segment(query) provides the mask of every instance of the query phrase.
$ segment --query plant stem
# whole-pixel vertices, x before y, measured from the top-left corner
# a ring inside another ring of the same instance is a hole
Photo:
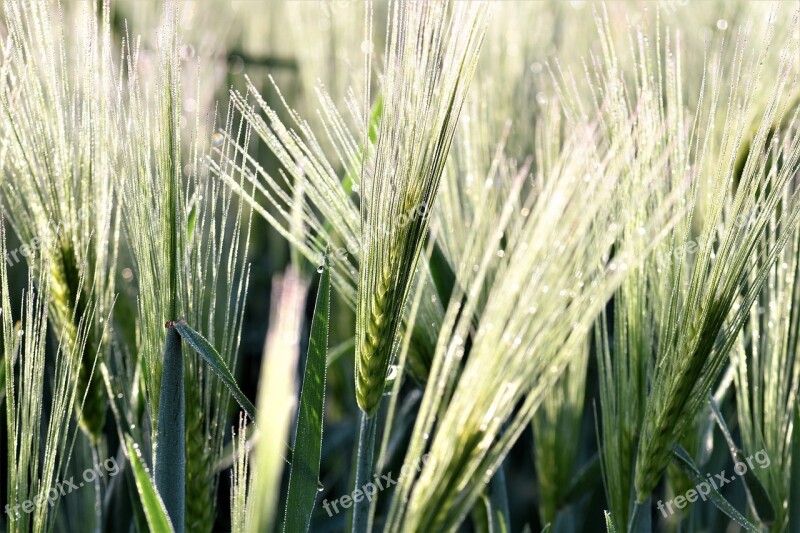
[[[374,452],[377,426],[376,421],[376,415],[369,416],[362,410],[360,428],[356,478],[354,490],[358,490],[369,482],[372,476]],[[370,502],[364,499],[354,502],[352,533],[367,533],[370,529]]]
[[[647,533],[652,531],[651,514],[651,500],[649,496],[643,503],[635,502],[629,523],[628,531],[632,533]]]

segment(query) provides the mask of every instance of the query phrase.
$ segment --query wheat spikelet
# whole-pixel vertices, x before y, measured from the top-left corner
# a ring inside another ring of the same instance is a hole
[[[445,162],[477,57],[486,23],[487,6],[483,4],[458,4],[451,7],[446,3],[429,4],[397,1],[390,5],[390,36],[386,52],[388,64],[383,99],[383,111],[374,163],[362,170],[361,239],[362,250],[357,311],[356,352],[356,397],[360,408],[369,416],[373,416],[379,406],[390,358],[429,221],[429,213],[435,201]]]
[[[9,220],[23,243],[41,248],[49,256],[50,320],[56,331],[64,331],[65,350],[72,351],[78,340],[77,329],[94,302],[98,307],[98,320],[110,311],[114,288],[114,277],[111,273],[117,249],[108,242],[114,231],[114,192],[109,180],[118,170],[114,156],[120,148],[109,110],[113,97],[114,68],[109,60],[110,36],[106,24],[101,28],[99,10],[86,6],[76,18],[76,32],[68,32],[64,19],[58,21],[50,2],[36,1],[22,5],[18,2],[4,2],[5,22],[10,32],[11,47],[5,50],[1,96],[3,119],[4,169],[13,178],[0,183],[7,203]],[[92,325],[86,346],[79,355],[82,365],[78,379],[81,407],[80,426],[92,440],[98,440],[104,424],[106,409],[105,395],[98,377],[90,381],[96,357],[103,359],[108,348],[103,341],[102,326],[99,322]],[[72,43],[83,53],[75,63],[68,62],[66,53]],[[106,5],[102,10],[102,20],[107,22],[110,15]]]
[[[786,188],[800,167],[800,137],[795,129],[797,110],[786,107],[792,99],[787,88],[792,82],[792,65],[783,54],[763,110],[759,111],[758,130],[749,145],[747,156],[727,214],[724,210],[739,157],[739,148],[745,144],[748,106],[736,108],[731,102],[740,97],[752,106],[754,89],[744,82],[743,36],[737,40],[730,86],[731,97],[722,140],[719,146],[701,150],[692,166],[712,168],[712,191],[701,238],[701,246],[689,278],[684,302],[670,301],[669,314],[676,317],[675,326],[658,340],[659,361],[655,369],[636,460],[635,487],[638,501],[645,501],[658,482],[670,459],[673,443],[680,439],[706,401],[708,394],[746,322],[750,307],[760,292],[772,266],[791,236],[800,213],[797,196],[785,197]],[[773,123],[790,123],[777,145],[777,157],[782,158],[782,167],[770,170],[768,159],[760,155],[769,151],[766,145]],[[758,248],[763,233],[778,209],[786,223],[767,247]],[[720,87],[713,84],[708,112],[709,121],[714,120]],[[761,76],[766,50],[761,49],[758,67],[750,75]],[[723,224],[726,213],[730,220],[747,220],[746,224]],[[772,41],[773,21],[767,27],[766,43]],[[791,27],[796,28],[798,17],[795,13]],[[751,263],[754,256],[759,260],[754,268]],[[709,143],[706,135],[703,144]]]

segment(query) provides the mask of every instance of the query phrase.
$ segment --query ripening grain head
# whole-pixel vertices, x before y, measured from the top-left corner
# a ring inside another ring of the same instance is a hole
[[[395,2],[390,5],[389,36],[386,53],[387,69],[384,80],[383,111],[374,161],[362,170],[361,237],[362,244],[357,319],[356,396],[361,409],[370,416],[374,415],[379,405],[396,335],[402,320],[405,303],[428,226],[431,209],[435,202],[441,177],[485,29],[488,5],[455,3],[452,7],[444,3]]]

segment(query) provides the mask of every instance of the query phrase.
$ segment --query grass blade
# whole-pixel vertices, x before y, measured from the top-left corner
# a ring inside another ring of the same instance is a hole
[[[707,480],[699,471],[691,458],[685,450],[677,446],[673,452],[673,457],[676,463],[697,485],[704,484],[710,488],[708,496],[719,509],[743,528],[752,532],[759,532],[758,528],[751,523],[734,508],[717,490],[713,485],[709,485]]]
[[[747,493],[749,503],[756,517],[764,524],[772,524],[776,519],[775,507],[766,489],[750,467],[748,468],[742,476]],[[734,463],[745,463],[745,456],[741,449],[737,446],[717,404],[714,398],[710,396],[710,403],[714,417],[726,441]]]
[[[286,518],[284,530],[289,532],[308,531],[317,493],[321,456],[326,380],[326,366],[330,312],[330,269],[326,260],[319,286],[312,323],[304,377],[301,391],[298,418],[294,441],[294,451],[290,473],[286,509]]]
[[[137,489],[139,494],[146,519],[151,531],[158,532],[170,532],[175,531],[167,514],[164,502],[155,488],[152,480],[143,461],[138,447],[129,435],[126,435],[126,443],[129,457]]]
[[[599,454],[595,453],[585,464],[574,477],[572,481],[565,491],[562,497],[561,506],[571,505],[600,485],[602,474],[602,468]]]
[[[239,388],[232,374],[222,358],[215,348],[199,333],[186,324],[185,321],[179,321],[174,324],[174,328],[187,343],[201,356],[228,388],[233,396],[245,412],[252,420],[256,420],[256,409],[250,401]]]

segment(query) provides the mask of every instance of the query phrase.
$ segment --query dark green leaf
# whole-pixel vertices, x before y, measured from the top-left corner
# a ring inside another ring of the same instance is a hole
[[[776,514],[774,505],[766,489],[751,468],[747,469],[742,477],[744,482],[747,493],[748,501],[754,513],[763,524],[770,524],[774,522],[776,518]],[[710,403],[714,416],[727,443],[734,463],[741,463],[746,464],[745,454],[736,446],[731,433],[714,398],[710,396]]]
[[[429,262],[431,274],[439,299],[443,306],[447,307],[452,295],[456,281],[456,276],[451,266],[438,243],[434,242]]]
[[[574,503],[583,496],[596,488],[601,483],[602,471],[600,461],[599,454],[595,453],[576,475],[564,493],[561,502],[561,506],[566,506]]]
[[[166,331],[165,349],[159,400],[157,434],[154,465],[156,486],[162,498],[168,514],[177,531],[183,532],[185,521],[185,479],[186,475],[185,418],[184,367],[181,337],[173,327],[168,327]]]
[[[757,533],[759,530],[735,509],[717,490],[714,486],[709,484],[705,476],[700,473],[690,456],[682,447],[676,447],[673,452],[673,457],[676,463],[687,475],[692,481],[698,485],[703,484],[709,488],[709,492],[708,496],[717,507],[720,510],[746,530]]]
[[[213,346],[199,333],[193,329],[183,321],[179,321],[175,323],[174,327],[187,343],[201,356],[228,388],[233,396],[241,407],[252,420],[256,420],[256,410],[254,406],[239,388],[232,374],[219,354]]]

